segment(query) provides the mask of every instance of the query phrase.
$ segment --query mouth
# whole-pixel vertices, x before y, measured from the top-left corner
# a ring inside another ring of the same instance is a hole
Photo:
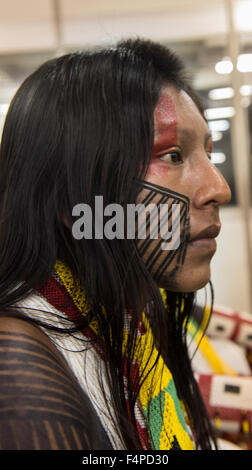
[[[189,241],[189,246],[193,247],[191,248],[205,249],[209,251],[215,251],[216,249],[216,242],[215,238],[219,235],[221,227],[221,225],[219,224],[212,224],[201,231],[197,233],[192,235]]]

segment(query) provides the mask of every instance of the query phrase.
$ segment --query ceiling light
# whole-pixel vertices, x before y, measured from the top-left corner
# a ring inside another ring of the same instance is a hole
[[[251,99],[247,96],[243,96],[241,99],[241,106],[245,108],[249,107],[251,102]]]
[[[234,17],[235,23],[237,30],[242,30],[251,31],[251,26],[252,7],[251,0],[239,0],[239,2],[234,2]]]
[[[248,96],[252,95],[252,85],[242,85],[240,88],[240,92],[242,96]]]
[[[251,72],[252,70],[252,54],[240,54],[238,58],[237,65],[237,67],[238,71],[243,72]]]
[[[238,56],[237,65],[237,70],[240,72],[252,72],[252,56],[251,52],[246,54],[241,54]],[[231,59],[227,57],[216,63],[215,68],[216,73],[221,74],[230,74],[233,70],[233,65]]]
[[[226,155],[224,153],[220,152],[215,152],[211,153],[211,162],[214,164],[221,164],[225,162],[226,160]]]
[[[234,91],[232,87],[226,87],[224,88],[218,88],[210,90],[208,95],[211,100],[216,100],[229,99],[233,97],[234,93]]]
[[[235,111],[234,107],[228,106],[230,107],[226,107],[210,108],[205,110],[205,116],[207,120],[222,119],[226,118],[230,118],[234,116],[235,112]]]
[[[234,95],[234,89],[231,87],[225,87],[221,88],[218,88],[210,90],[208,94],[209,99],[214,100],[231,99]],[[240,94],[243,96],[251,96],[252,94],[252,85],[242,85],[240,88]]]
[[[221,140],[223,136],[222,132],[218,131],[212,131],[211,133],[213,142],[216,142]]]
[[[230,74],[233,70],[233,66],[232,61],[228,58],[224,58],[224,59],[216,63],[215,67],[215,71],[219,74]]]
[[[229,129],[230,125],[229,121],[225,120],[213,120],[208,122],[208,126],[211,132],[215,132],[220,131],[218,132],[223,132]]]

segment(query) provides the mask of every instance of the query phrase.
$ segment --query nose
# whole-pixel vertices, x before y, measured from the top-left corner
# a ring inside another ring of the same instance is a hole
[[[209,206],[209,205],[218,207],[219,206],[227,204],[231,198],[231,191],[229,186],[222,174],[210,160],[205,160],[203,169],[202,167],[199,175],[198,182],[194,196],[194,204],[196,208],[204,208]]]

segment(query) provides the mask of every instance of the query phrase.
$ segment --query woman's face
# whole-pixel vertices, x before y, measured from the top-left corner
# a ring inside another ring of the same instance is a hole
[[[190,238],[186,246],[186,254],[183,262],[174,275],[170,277],[172,263],[168,265],[158,282],[159,287],[164,287],[170,290],[188,292],[202,288],[210,279],[210,262],[216,250],[216,243],[215,238],[219,233],[221,226],[219,216],[219,207],[229,202],[231,194],[229,186],[219,171],[211,162],[212,140],[206,123],[192,99],[183,91],[177,91],[173,86],[168,86],[163,89],[154,113],[155,129],[154,148],[150,164],[144,181],[175,192],[187,197],[190,202],[189,214],[190,226]],[[143,257],[144,260],[151,257],[157,245],[157,240],[153,240]],[[153,273],[160,262],[156,256],[155,263],[152,267]],[[164,257],[169,253],[159,252],[163,262]],[[140,195],[139,203],[145,195],[144,190]]]

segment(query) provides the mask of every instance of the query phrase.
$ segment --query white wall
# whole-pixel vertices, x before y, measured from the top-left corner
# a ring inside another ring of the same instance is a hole
[[[227,20],[223,0],[204,1],[200,0],[129,0],[125,2],[113,0],[60,0],[57,14],[55,13],[52,0],[0,0],[0,53],[46,49],[57,47],[79,47],[96,44],[113,42],[122,37],[135,36],[141,36],[164,41],[204,37],[218,34],[222,35],[227,32]],[[56,27],[57,21],[60,28]],[[60,38],[57,36],[60,31]]]
[[[249,312],[249,291],[252,287],[248,282],[248,271],[246,255],[245,231],[243,225],[242,216],[240,208],[223,208],[220,213],[221,214],[222,230],[217,240],[218,246],[217,251],[212,262],[212,278],[215,294],[215,303],[243,311]]]
[[[115,41],[120,37],[136,35],[163,41],[205,38],[211,39],[214,35],[224,37],[228,30],[228,25],[225,0],[129,0],[125,1],[111,0],[58,0],[59,9],[55,12],[53,0],[0,0],[0,53],[57,48],[60,34],[60,47],[78,47]],[[251,31],[252,27],[251,16],[252,9],[251,0],[235,0],[235,22],[241,31]]]

